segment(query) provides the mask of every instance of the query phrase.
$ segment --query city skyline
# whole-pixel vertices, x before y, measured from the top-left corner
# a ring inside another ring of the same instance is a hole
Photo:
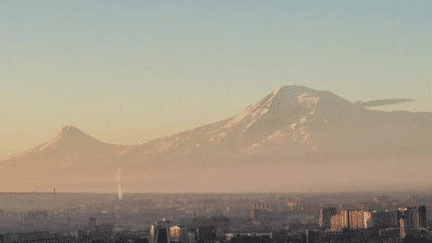
[[[56,242],[97,243],[225,243],[248,242],[284,243],[289,242],[432,242],[432,172],[432,2],[426,0],[406,1],[276,1],[120,0],[100,1],[0,0],[0,243]]]

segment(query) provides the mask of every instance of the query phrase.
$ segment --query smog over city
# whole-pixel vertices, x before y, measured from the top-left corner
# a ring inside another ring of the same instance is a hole
[[[0,1],[0,243],[73,242],[77,243],[208,242],[432,242],[432,76],[430,72],[432,56],[432,4],[427,1],[221,1],[51,1],[5,1]]]

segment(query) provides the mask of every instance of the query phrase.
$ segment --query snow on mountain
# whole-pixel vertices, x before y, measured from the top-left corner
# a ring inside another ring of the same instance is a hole
[[[283,162],[298,156],[305,158],[317,156],[336,156],[344,154],[348,156],[363,156],[377,154],[401,154],[423,153],[414,151],[426,151],[432,144],[430,137],[431,129],[431,114],[427,113],[394,112],[388,113],[368,110],[329,92],[315,90],[301,86],[283,86],[276,89],[260,101],[248,107],[232,118],[155,140],[133,147],[106,144],[90,136],[71,126],[64,127],[57,138],[47,143],[36,147],[23,157],[27,166],[49,168],[54,164],[54,169],[63,169],[75,171],[96,170],[116,170],[117,166],[124,166],[128,169],[137,170],[141,168],[175,166],[199,166],[203,164],[232,165],[238,162],[256,160],[257,164],[276,158]],[[259,162],[259,158],[265,158]]]
[[[157,140],[138,146],[123,155],[136,165],[157,164],[168,164],[185,163],[196,160],[207,161],[235,161],[244,156],[282,156],[286,158],[292,157],[296,154],[304,154],[311,156],[322,154],[345,154],[362,155],[369,154],[413,151],[412,147],[420,148],[432,143],[420,132],[423,128],[413,118],[413,113],[405,112],[399,113],[399,119],[394,118],[394,113],[377,112],[368,110],[361,106],[352,103],[330,92],[315,90],[301,86],[283,86],[276,89],[259,102],[246,108],[237,115],[229,119]],[[399,135],[389,133],[387,127],[400,128]],[[423,116],[430,117],[430,113]]]
[[[425,171],[432,156],[432,113],[390,112],[373,111],[352,103],[330,92],[315,90],[300,86],[283,86],[276,89],[260,101],[248,107],[237,115],[228,119],[132,147],[106,144],[71,126],[64,127],[56,138],[49,142],[36,147],[19,157],[3,163],[0,171],[3,185],[10,188],[21,183],[23,178],[39,175],[39,179],[56,178],[70,184],[72,189],[80,181],[75,181],[78,175],[88,173],[89,186],[97,186],[99,182],[113,183],[114,175],[118,168],[124,168],[125,173],[134,174],[129,179],[134,181],[135,185],[144,185],[157,191],[165,185],[173,186],[186,191],[193,185],[200,185],[204,191],[212,187],[218,190],[223,186],[228,190],[234,186],[255,185],[293,186],[289,183],[311,183],[315,186],[327,181],[329,187],[346,183],[369,183],[376,176],[395,183],[401,180],[410,181],[414,174],[419,174],[418,182],[430,177]],[[411,162],[420,167],[413,171]],[[95,174],[105,173],[103,180]],[[51,171],[50,176],[45,176],[44,171]],[[55,180],[46,184],[56,184]],[[67,178],[63,172],[70,173]],[[377,175],[374,171],[381,171]]]

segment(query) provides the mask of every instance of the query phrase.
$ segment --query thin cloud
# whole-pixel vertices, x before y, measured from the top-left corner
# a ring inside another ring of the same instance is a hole
[[[365,107],[369,107],[387,105],[391,105],[406,102],[408,102],[417,101],[413,99],[387,99],[385,100],[374,100],[365,102],[361,101],[356,101],[355,104]]]

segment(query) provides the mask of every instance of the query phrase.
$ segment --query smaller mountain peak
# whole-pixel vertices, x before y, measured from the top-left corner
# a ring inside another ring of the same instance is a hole
[[[63,127],[62,130],[63,134],[64,133],[79,131],[79,132],[81,131],[77,128],[73,126],[68,125],[68,126]]]
[[[277,94],[282,92],[285,91],[309,91],[313,90],[309,88],[304,86],[296,85],[287,85],[285,86],[281,85],[277,87],[273,90],[273,95],[277,95]]]
[[[307,87],[298,85],[289,85],[287,86],[279,86],[273,90],[273,94],[272,92],[273,97],[280,97],[278,96],[285,97],[289,96],[294,97],[299,96],[304,93],[316,93],[316,91]]]
[[[281,90],[284,86],[280,85],[281,86],[276,87],[273,92],[273,95],[277,95]]]

